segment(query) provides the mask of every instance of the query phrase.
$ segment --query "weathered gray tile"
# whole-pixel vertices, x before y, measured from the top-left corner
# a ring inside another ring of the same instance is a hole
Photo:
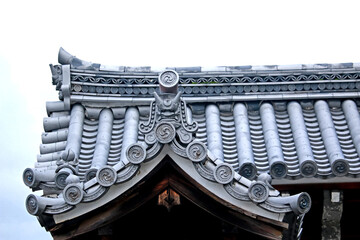
[[[201,67],[175,67],[175,71],[180,72],[201,72]]]
[[[226,67],[218,66],[204,66],[206,67],[201,67],[201,71],[204,72],[222,72],[226,71]]]
[[[151,72],[151,67],[147,66],[142,66],[138,67],[125,67],[125,72]]]
[[[162,72],[168,69],[169,68],[157,66],[152,66],[151,68],[151,72]]]
[[[331,64],[322,63],[320,64],[314,64],[314,69],[327,69],[331,68]]]
[[[279,65],[260,65],[256,66],[252,66],[252,70],[257,71],[272,71],[277,70],[278,66]]]
[[[294,64],[290,65],[278,65],[277,68],[279,70],[302,70],[302,64]]]
[[[226,71],[247,71],[252,70],[252,66],[250,65],[246,65],[242,66],[228,66],[226,67]]]
[[[116,71],[123,72],[125,71],[125,67],[124,66],[120,66],[106,65],[100,65],[100,71]]]
[[[352,68],[353,68],[353,63],[338,63],[336,64],[332,64],[332,68],[335,69],[333,68],[337,69]]]

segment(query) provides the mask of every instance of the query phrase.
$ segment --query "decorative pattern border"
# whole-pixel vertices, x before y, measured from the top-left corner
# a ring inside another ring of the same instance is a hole
[[[312,92],[332,92],[340,90],[343,91],[360,91],[360,75],[358,72],[305,74],[301,73],[281,74],[233,74],[227,72],[221,75],[213,73],[184,74],[179,76],[179,89],[183,94],[183,96],[200,96],[205,94],[211,96],[230,94],[234,95],[255,94],[263,94],[287,92],[295,93]],[[132,96],[151,97],[159,85],[158,75],[146,73],[142,75],[133,73],[123,74],[118,74],[110,73],[106,74],[96,71],[85,72],[72,69],[70,74],[72,94],[107,96]]]
[[[311,91],[332,92],[337,90],[348,91],[360,91],[360,81],[352,80],[343,81],[335,80],[331,82],[308,82],[302,83],[296,82],[285,84],[281,83],[243,84],[234,83],[236,84],[185,84],[179,85],[179,91],[183,92],[183,96],[199,96],[205,94],[210,96],[226,94],[239,95],[253,93],[260,94],[264,94],[278,92],[307,92]],[[75,82],[72,82],[72,94],[93,95],[111,96],[115,95],[138,96],[145,96],[152,97],[152,95],[155,91],[156,87],[155,85],[143,86],[145,85],[123,85],[125,86],[117,85],[107,86],[95,84]]]
[[[351,80],[360,79],[360,75],[357,71],[352,73],[332,73],[310,74],[303,74],[279,75],[275,76],[267,74],[268,75],[253,74],[248,76],[233,74],[229,76],[222,74],[222,76],[217,76],[217,74],[203,74],[206,76],[196,77],[192,77],[180,76],[179,83],[182,84],[203,84],[226,83],[243,83],[276,82],[300,82],[309,81],[342,80]],[[121,75],[90,74],[82,74],[71,72],[71,81],[95,83],[112,84],[158,84],[157,75],[139,76],[129,74],[121,76]]]

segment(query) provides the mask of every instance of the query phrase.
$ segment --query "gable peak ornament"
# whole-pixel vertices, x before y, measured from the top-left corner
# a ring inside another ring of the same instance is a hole
[[[170,144],[176,153],[186,158],[187,156],[185,149],[188,144],[193,141],[195,133],[198,127],[197,123],[192,121],[191,116],[188,115],[186,104],[181,98],[181,92],[178,91],[179,77],[178,73],[172,70],[168,70],[159,74],[158,81],[159,79],[159,93],[154,91],[154,96],[155,100],[151,103],[148,122],[139,124],[139,131],[145,135],[145,141],[147,145],[164,144]]]
[[[176,93],[178,89],[179,77],[178,73],[176,71],[172,70],[167,70],[159,74],[158,80],[160,85],[160,89],[162,92],[171,93]]]

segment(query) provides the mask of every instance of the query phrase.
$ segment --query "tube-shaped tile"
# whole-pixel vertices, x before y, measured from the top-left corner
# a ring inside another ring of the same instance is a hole
[[[360,156],[360,115],[355,102],[351,100],[345,100],[342,104],[342,106],[345,116],[350,132],[353,142],[359,156]]]
[[[45,131],[47,132],[58,129],[65,128],[69,126],[70,118],[70,116],[61,116],[57,117],[52,117],[44,118],[43,121],[43,126]]]
[[[83,125],[84,121],[85,113],[83,106],[79,104],[77,104],[72,107],[70,118],[66,146],[64,151],[62,152],[61,159],[68,162],[78,159],[80,152],[82,139]],[[64,166],[59,166],[60,170],[57,173],[55,177],[55,184],[62,190],[66,185],[75,181],[76,182],[80,181],[79,177],[75,176],[78,167],[72,168],[66,165]]]
[[[31,194],[27,197],[26,202],[26,208],[29,213],[33,215],[37,215],[38,216],[43,213],[43,212],[47,206],[62,205],[66,202],[64,200],[62,197],[56,198],[43,197],[32,194]]]
[[[252,179],[256,176],[257,171],[254,163],[254,159],[251,142],[250,128],[248,118],[247,109],[245,105],[241,103],[236,103],[233,110],[236,138],[237,150],[239,165],[239,174],[247,178]]]
[[[67,144],[66,141],[61,141],[63,142],[58,142],[45,144],[41,144],[40,147],[40,154],[46,154],[61,151],[65,150]]]
[[[289,116],[291,128],[296,149],[296,152],[299,160],[300,168],[300,173],[305,177],[312,177],[316,175],[317,171],[317,167],[312,151],[311,146],[308,135],[304,120],[302,109],[301,105],[297,102],[293,101],[288,104],[287,108]]]
[[[53,101],[51,102],[46,102],[46,109],[49,117],[52,112],[56,112],[65,111],[65,105],[63,101]]]
[[[128,163],[127,157],[126,156],[126,152],[128,148],[131,144],[136,143],[138,139],[138,134],[139,114],[138,109],[134,107],[129,107],[126,111],[125,116],[124,131],[122,145],[120,160],[120,162],[123,162],[124,164]]]
[[[67,139],[68,133],[68,129],[59,129],[59,130],[51,132],[46,132],[42,134],[42,143],[45,144],[53,143],[62,141],[66,141]]]
[[[59,152],[50,153],[46,154],[38,154],[37,157],[37,163],[48,162],[60,160],[63,153],[63,151],[59,151]]]
[[[275,178],[282,178],[286,176],[287,172],[287,166],[285,163],[278,132],[275,116],[274,110],[272,105],[268,103],[263,103],[260,108],[260,113],[263,130],[264,134],[264,138],[267,152],[270,169],[270,174]]]
[[[320,129],[321,134],[325,147],[328,158],[331,165],[332,171],[336,176],[343,176],[347,174],[349,170],[349,166],[347,161],[345,160],[336,132],[329,107],[327,103],[322,100],[318,100],[314,106]]]
[[[220,118],[220,114],[219,110],[217,106],[213,104],[208,104],[205,111],[206,115],[206,124],[207,142],[207,146],[209,151],[211,151],[215,158],[221,161],[224,161],[223,154],[222,136]]]
[[[23,180],[26,186],[33,188],[37,187],[38,186],[40,182],[53,182],[55,177],[55,169],[47,168],[26,168],[23,173]]]
[[[96,176],[96,173],[99,168],[106,165],[109,153],[112,133],[113,121],[113,112],[109,109],[103,109],[100,114],[99,119],[99,123],[98,130],[94,152],[93,160],[92,161],[91,168],[87,171],[85,175],[85,179],[88,180]]]
[[[67,151],[71,149],[74,153],[76,158],[78,158],[80,153],[82,138],[83,127],[85,114],[84,108],[79,104],[75,105],[74,105],[71,111],[71,115],[70,120],[68,134],[66,147],[65,151]]]

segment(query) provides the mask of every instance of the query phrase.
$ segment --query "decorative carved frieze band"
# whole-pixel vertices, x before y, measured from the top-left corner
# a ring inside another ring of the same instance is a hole
[[[308,74],[300,74],[296,73],[288,74],[283,74],[279,73],[275,76],[269,74],[251,73],[246,76],[246,74],[238,74],[230,72],[229,73],[222,73],[220,77],[218,73],[199,73],[195,75],[204,75],[202,76],[186,77],[186,75],[179,76],[179,84],[208,84],[231,83],[268,83],[273,82],[277,83],[284,82],[331,81],[342,80],[351,80],[360,79],[360,75],[358,72],[340,73],[330,73]],[[107,84],[120,84],[124,85],[133,84],[159,84],[158,76],[156,73],[150,74],[139,74],[125,73],[119,74],[103,73],[96,71],[79,71],[75,69],[71,69],[71,81]]]
[[[211,96],[215,96],[225,94],[237,95],[252,94],[286,93],[322,92],[334,92],[339,90],[352,92],[353,91],[359,91],[360,87],[360,83],[359,80],[352,79],[350,80],[330,80],[318,81],[296,82],[266,82],[244,83],[230,83],[226,82],[222,83],[210,83],[188,84],[179,84],[179,91],[183,92],[183,96],[189,97],[194,96],[200,96],[204,94]],[[72,94],[78,94],[91,96],[95,95],[104,96],[116,96],[151,97],[156,88],[156,84],[138,84],[140,85],[132,84],[116,84],[112,85],[106,84],[88,83],[72,81]]]
[[[328,93],[340,91],[347,92],[359,91],[360,87],[360,73],[348,71],[342,72],[311,72],[307,73],[301,72],[284,73],[280,71],[271,73],[252,72],[246,73],[224,72],[220,74],[219,72],[200,72],[196,74],[185,74],[177,75],[179,85],[178,89],[186,97],[206,95],[211,96],[215,96],[227,94],[235,95],[256,94],[283,93],[296,93],[317,92]],[[143,97],[151,97],[158,87],[160,82],[157,73],[144,73],[142,74],[129,72],[125,73],[107,72],[88,70],[71,69],[71,94],[78,95],[95,96],[120,96]],[[57,87],[63,83],[57,72],[58,66],[52,66],[54,83]],[[164,76],[168,78],[176,74],[176,71],[168,70]]]

